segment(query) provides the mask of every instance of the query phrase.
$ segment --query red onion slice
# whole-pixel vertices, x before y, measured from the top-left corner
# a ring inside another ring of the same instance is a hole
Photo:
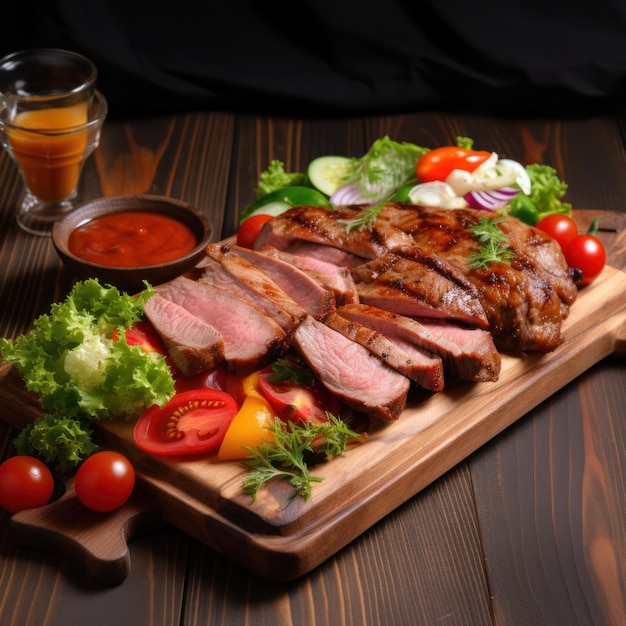
[[[475,209],[490,210],[495,210],[504,206],[519,193],[519,190],[511,187],[504,187],[496,190],[480,191],[471,191],[464,195],[464,198],[470,207]]]

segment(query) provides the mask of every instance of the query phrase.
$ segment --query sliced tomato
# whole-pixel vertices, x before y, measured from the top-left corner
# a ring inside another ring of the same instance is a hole
[[[422,156],[418,161],[415,170],[419,182],[445,181],[453,170],[461,170],[472,172],[480,165],[491,157],[492,152],[484,151],[477,151],[455,146],[445,146],[431,150]]]
[[[260,391],[281,419],[294,422],[307,421],[321,423],[328,421],[326,411],[337,415],[339,408],[338,401],[330,394],[326,393],[318,387],[311,388],[300,385],[288,380],[280,381],[272,381],[272,372],[265,372],[258,375],[258,383]]]
[[[199,389],[176,394],[164,407],[154,405],[146,410],[137,421],[134,431],[134,440],[141,449],[152,454],[166,456],[204,454],[219,448],[226,432],[238,410],[237,401],[229,394],[220,390],[208,389]]]

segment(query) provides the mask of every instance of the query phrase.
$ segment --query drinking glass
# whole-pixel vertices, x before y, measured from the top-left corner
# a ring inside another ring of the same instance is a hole
[[[17,214],[17,222],[22,229],[32,234],[49,235],[55,221],[72,209],[84,163],[99,143],[101,129],[108,112],[107,100],[95,87],[97,71],[93,63],[83,56],[70,51],[55,49],[34,49],[17,52],[0,59],[0,142],[15,162],[24,183],[24,197]]]

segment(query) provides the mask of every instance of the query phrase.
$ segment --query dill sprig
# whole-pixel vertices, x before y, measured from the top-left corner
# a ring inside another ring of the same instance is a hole
[[[287,422],[276,418],[268,428],[273,434],[273,440],[261,443],[258,448],[245,447],[252,457],[245,462],[252,470],[243,478],[243,491],[255,500],[260,489],[269,481],[277,479],[287,480],[295,490],[294,497],[300,495],[305,501],[310,498],[313,484],[321,482],[322,478],[311,474],[307,461],[307,455],[319,455],[326,461],[345,452],[351,443],[357,443],[363,436],[351,430],[346,422],[328,413],[328,422],[322,423],[303,422],[299,423]]]
[[[469,256],[469,264],[471,268],[485,268],[491,263],[497,263],[497,262],[509,264],[516,255],[514,251],[509,247],[509,240],[506,234],[499,228],[498,224],[504,220],[506,216],[500,216],[492,218],[482,216],[476,224],[468,229],[474,237],[479,242],[479,249]]]

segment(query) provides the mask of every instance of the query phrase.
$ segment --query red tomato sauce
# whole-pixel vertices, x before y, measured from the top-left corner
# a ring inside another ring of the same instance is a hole
[[[194,249],[198,242],[196,237],[190,228],[175,219],[157,213],[128,211],[95,218],[77,227],[70,235],[68,245],[70,252],[79,258],[102,265],[117,267],[134,267],[155,265],[181,257]]]

